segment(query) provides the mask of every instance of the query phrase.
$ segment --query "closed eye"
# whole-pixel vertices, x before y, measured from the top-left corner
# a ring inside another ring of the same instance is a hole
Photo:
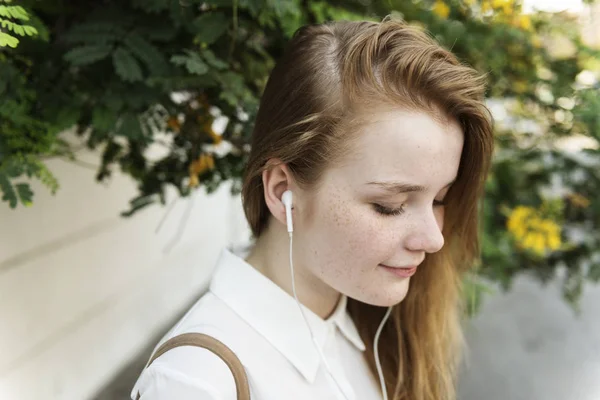
[[[383,206],[379,204],[373,203],[373,208],[374,206],[375,211],[382,215],[389,216],[401,215],[404,211],[404,205],[403,205],[399,208],[393,209],[395,208],[390,208]]]
[[[392,208],[386,207],[380,204],[374,203],[373,204],[375,211],[382,215],[390,216],[401,215],[405,210],[405,206],[403,205],[399,208]],[[442,207],[447,204],[444,200],[440,201],[438,200],[434,200],[433,205],[435,207]]]

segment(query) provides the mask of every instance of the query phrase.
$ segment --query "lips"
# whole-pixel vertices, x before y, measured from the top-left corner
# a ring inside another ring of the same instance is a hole
[[[382,264],[380,264],[381,266],[389,268],[404,269],[412,269],[417,267],[417,265],[403,266],[390,266]]]
[[[417,266],[398,267],[393,267],[382,264],[380,264],[380,268],[381,267],[385,270],[398,277],[405,278],[409,277],[415,274],[417,269]]]

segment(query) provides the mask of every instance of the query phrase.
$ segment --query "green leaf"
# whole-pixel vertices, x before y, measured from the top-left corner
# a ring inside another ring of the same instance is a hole
[[[7,179],[10,178],[15,178],[20,176],[24,173],[24,169],[25,163],[19,162],[22,158],[22,156],[14,156],[5,158],[1,166],[0,174],[5,175]]]
[[[220,97],[234,107],[240,103],[240,101],[248,101],[250,96],[249,91],[245,84],[243,76],[238,73],[227,71],[221,74],[220,79],[222,86],[222,92],[220,93]]]
[[[35,15],[31,15],[31,26],[36,29],[36,36],[41,40],[45,42],[49,42],[50,38],[50,33],[49,29],[40,18]]]
[[[37,34],[37,29],[32,26],[27,25],[23,25],[17,24],[7,20],[0,19],[0,23],[2,27],[13,32],[18,35],[23,36],[33,36]]]
[[[157,198],[156,194],[151,194],[149,195],[141,195],[135,198],[130,201],[130,210],[121,212],[121,216],[125,217],[129,217],[131,216],[141,209],[146,207],[156,202]]]
[[[38,34],[38,32],[36,28],[32,26],[28,25],[23,25],[11,22],[12,21],[1,19],[0,17],[0,23],[2,26],[4,28],[11,31],[20,36],[34,36]]]
[[[25,206],[31,205],[33,193],[30,187],[29,183],[20,183],[13,186],[10,180],[24,175],[30,178],[35,177],[43,184],[50,189],[52,194],[56,193],[59,186],[57,180],[37,156],[32,154],[25,155],[15,155],[4,159],[0,167],[0,188],[3,193],[2,200],[7,201],[12,209],[18,205],[18,199]]]
[[[9,6],[0,5],[0,16],[7,18],[12,18],[12,16],[8,10]]]
[[[31,205],[32,203],[33,193],[28,183],[20,183],[15,185],[20,200],[23,205],[27,207]]]
[[[6,20],[0,19],[0,23],[4,29],[10,30],[14,32],[14,28],[15,24],[13,22]]]
[[[208,66],[200,56],[199,54],[188,50],[186,50],[186,55],[176,55],[171,58],[171,62],[177,65],[181,65],[185,67],[189,72],[193,74],[200,75],[206,74],[209,70]]]
[[[40,160],[35,160],[35,165],[36,169],[34,175],[49,189],[52,194],[56,193],[59,187],[59,183],[55,177],[46,166]]]
[[[2,200],[8,202],[11,208],[15,208],[18,203],[18,199],[17,195],[10,182],[6,175],[0,172],[0,189],[3,193]]]
[[[9,18],[20,19],[18,20],[28,21],[29,17],[27,11],[23,7],[19,6],[6,6],[0,5],[0,16],[3,16]]]
[[[123,29],[114,23],[104,22],[89,22],[72,27],[63,37],[64,40],[69,43],[86,43],[96,45],[107,44],[111,44],[123,37],[126,33]]]
[[[194,31],[196,34],[199,41],[209,44],[214,43],[227,30],[228,24],[228,18],[222,12],[215,12],[211,13],[206,13],[195,19],[193,25]]]
[[[129,51],[122,47],[119,47],[113,54],[113,62],[115,69],[117,73],[124,81],[129,82],[141,81],[143,77],[142,76],[142,71],[140,65]]]
[[[54,113],[55,117],[54,121],[54,125],[59,132],[69,129],[76,125],[80,118],[83,110],[75,104],[66,104],[61,107],[58,112]]]
[[[163,55],[160,50],[137,33],[132,33],[125,38],[124,42],[131,52],[141,60],[154,75],[162,75],[168,73],[168,65]]]
[[[92,126],[97,129],[103,132],[110,132],[115,127],[117,120],[117,114],[108,109],[100,107],[94,109],[92,116]]]
[[[116,133],[122,136],[127,137],[133,140],[140,140],[143,136],[143,132],[141,128],[140,123],[136,115],[132,114],[126,114],[123,118],[119,127]]]
[[[38,32],[36,28],[32,26],[27,25],[23,25],[23,29],[25,30],[25,34],[28,36],[34,36],[38,34]]]
[[[87,45],[74,48],[67,52],[63,57],[66,61],[76,66],[82,66],[92,64],[105,58],[111,53],[113,47],[110,45],[100,44],[102,45]]]
[[[215,68],[219,70],[223,70],[227,68],[228,68],[228,64],[222,60],[216,57],[214,53],[209,49],[205,49],[202,51],[202,55],[208,64]]]
[[[3,32],[0,32],[0,47],[7,47],[16,48],[19,42],[19,39]]]
[[[16,24],[12,24],[12,22],[9,26],[9,30],[10,29],[15,33],[21,36],[25,36],[26,34],[24,29],[22,25]]]

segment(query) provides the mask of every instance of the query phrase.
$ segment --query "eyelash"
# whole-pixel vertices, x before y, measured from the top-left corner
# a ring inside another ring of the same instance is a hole
[[[404,205],[397,209],[391,209],[383,206],[379,204],[374,203],[373,205],[376,212],[382,215],[389,216],[393,216],[402,214],[404,211]]]
[[[403,214],[405,210],[403,205],[399,208],[398,209],[394,209],[388,208],[379,204],[373,203],[373,208],[374,206],[375,211],[382,215],[389,216],[395,216]],[[443,206],[447,204],[443,201],[434,201],[434,206]]]

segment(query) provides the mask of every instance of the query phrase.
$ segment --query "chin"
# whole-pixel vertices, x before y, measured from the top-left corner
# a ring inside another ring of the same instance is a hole
[[[363,294],[360,298],[356,298],[357,300],[367,304],[382,307],[388,307],[396,305],[402,302],[408,293],[410,278],[405,278],[400,282],[396,282],[383,288],[373,288],[373,290],[368,297]]]

